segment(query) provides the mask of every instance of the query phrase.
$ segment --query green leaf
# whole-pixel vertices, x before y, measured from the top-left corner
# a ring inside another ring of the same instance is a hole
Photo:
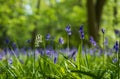
[[[89,71],[85,71],[77,70],[71,70],[71,72],[77,73],[81,73],[81,74],[89,76],[93,78],[97,79],[97,76],[93,73]]]

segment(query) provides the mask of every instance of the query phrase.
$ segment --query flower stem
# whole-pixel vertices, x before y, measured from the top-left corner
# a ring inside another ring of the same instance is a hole
[[[35,78],[35,49],[33,49],[33,78]]]
[[[69,49],[70,37],[71,36],[67,35],[68,37],[67,36],[68,40],[67,47],[68,51],[67,49],[67,56],[69,54],[69,50],[71,49]]]
[[[105,52],[104,48],[105,50],[104,43],[104,33],[103,35],[103,64],[105,67],[105,60],[106,60],[105,56],[106,56]]]
[[[82,58],[81,56],[82,52],[82,39],[81,42],[78,48],[77,58],[77,62],[78,70],[81,70],[81,66]]]
[[[88,60],[86,52],[86,49],[85,52],[85,59],[87,67],[89,68]]]
[[[119,53],[120,49],[119,47],[117,54],[118,54],[118,79],[119,79],[119,69],[120,71],[119,66],[119,60],[120,56]],[[119,42],[119,46],[120,48],[120,40]]]

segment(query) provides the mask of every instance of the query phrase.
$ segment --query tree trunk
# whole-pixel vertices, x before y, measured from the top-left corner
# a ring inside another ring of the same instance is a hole
[[[87,0],[87,9],[88,13],[87,11],[88,15],[87,13],[88,17],[88,26],[89,36],[95,37],[94,38],[98,43],[99,39],[99,30],[101,17],[103,8],[104,5],[106,0],[97,0],[95,4],[94,1],[95,0]]]
[[[94,37],[95,40],[98,41],[98,31],[97,33],[98,29],[97,27],[96,20],[95,11],[94,4],[93,0],[87,0],[87,9],[88,13],[87,11],[88,15],[88,27],[89,35]]]
[[[106,0],[97,0],[95,7],[96,20],[98,28],[99,29],[101,17],[103,9],[104,3],[105,5]]]

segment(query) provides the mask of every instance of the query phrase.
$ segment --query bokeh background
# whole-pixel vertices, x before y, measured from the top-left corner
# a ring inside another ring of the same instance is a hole
[[[26,41],[30,39],[32,41],[30,45],[34,45],[34,41],[36,34],[40,33],[40,34],[44,36],[48,33],[49,33],[56,38],[54,39],[57,41],[59,37],[63,37],[65,41],[66,39],[66,34],[65,29],[66,25],[70,24],[72,29],[72,34],[70,38],[70,45],[77,46],[80,40],[80,39],[78,31],[81,24],[85,25],[84,26],[85,36],[85,40],[83,41],[87,44],[88,43],[87,40],[89,40],[89,36],[93,36],[96,41],[100,43],[101,43],[102,39],[101,32],[100,33],[101,28],[105,28],[106,32],[105,33],[105,37],[107,37],[110,44],[114,43],[114,42],[116,39],[114,31],[117,29],[118,30],[120,30],[120,0],[0,0],[0,48],[3,48],[5,45],[4,39],[8,38],[12,41],[17,43],[17,45],[21,47],[25,45]]]

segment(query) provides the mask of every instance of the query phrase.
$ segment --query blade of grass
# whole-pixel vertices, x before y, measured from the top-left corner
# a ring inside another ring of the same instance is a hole
[[[97,76],[89,71],[85,71],[77,70],[71,70],[71,72],[78,73],[78,74],[81,73],[81,74],[89,76],[93,78],[98,79]]]

